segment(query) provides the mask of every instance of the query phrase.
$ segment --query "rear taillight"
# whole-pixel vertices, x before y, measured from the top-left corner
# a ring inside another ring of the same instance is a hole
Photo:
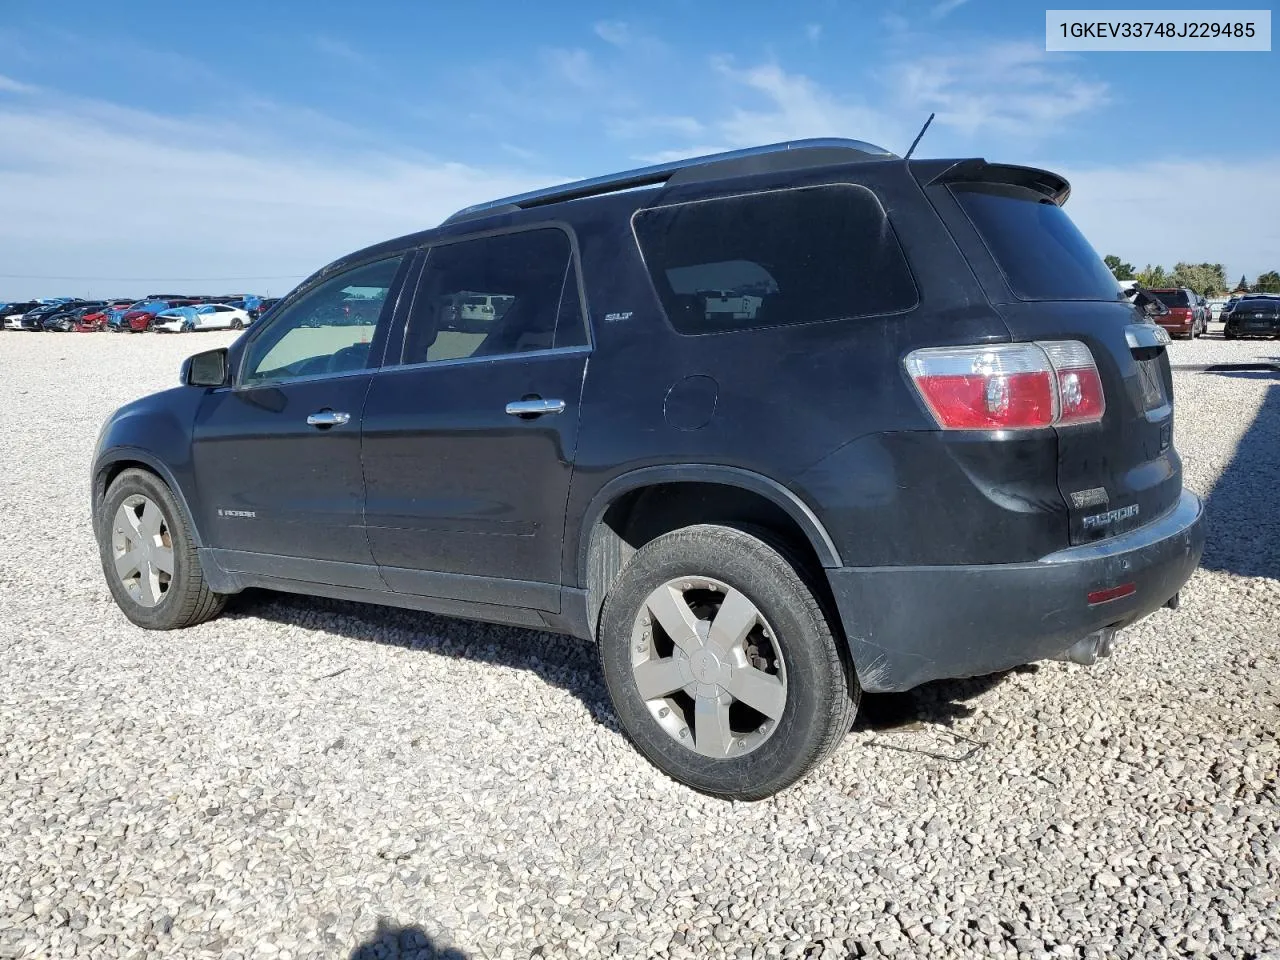
[[[1096,422],[1102,419],[1105,409],[1104,391],[1094,358],[1086,345],[1077,341],[1057,341],[1038,344],[1047,356],[1055,374],[1058,397],[1058,416],[1055,425],[1067,425]]]
[[[938,424],[946,430],[1015,430],[1097,422],[1105,413],[1105,397],[1095,361],[1087,346],[1077,340],[970,347],[925,348],[910,353],[903,364]]]

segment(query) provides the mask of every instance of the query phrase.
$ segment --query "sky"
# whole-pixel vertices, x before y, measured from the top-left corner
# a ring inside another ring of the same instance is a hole
[[[674,158],[809,136],[853,136],[903,153],[931,111],[938,115],[916,152],[921,157],[970,157],[1045,167],[1069,177],[1074,189],[1066,208],[1098,249],[1134,263],[1223,262],[1232,278],[1280,267],[1280,53],[1046,53],[1044,6],[992,0],[736,0],[649,0],[637,5],[496,0],[280,4],[227,0],[214,4],[0,0],[0,300],[42,296],[133,296],[166,291],[284,293],[316,268],[363,245],[434,225],[460,207],[546,185]]]

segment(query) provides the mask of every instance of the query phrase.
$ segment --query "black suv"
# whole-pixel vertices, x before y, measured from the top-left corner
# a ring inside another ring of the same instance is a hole
[[[676,779],[719,796],[759,799],[792,783],[833,751],[850,727],[862,691],[900,691],[937,678],[979,675],[1050,657],[1089,662],[1109,652],[1114,631],[1175,601],[1203,549],[1202,503],[1184,488],[1173,436],[1168,336],[1122,296],[1114,279],[1062,210],[1069,184],[1050,172],[977,160],[907,160],[856,140],[787,143],[653,167],[466,208],[435,229],[379,244],[333,263],[309,278],[231,346],[189,358],[179,387],[125,406],[104,425],[92,469],[93,514],[109,589],[131,621],[162,630],[213,618],[228,596],[249,586],[367,601],[595,638],[617,717],[643,754]]]

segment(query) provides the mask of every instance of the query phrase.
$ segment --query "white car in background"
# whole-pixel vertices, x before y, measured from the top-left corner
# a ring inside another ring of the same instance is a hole
[[[252,318],[245,310],[225,304],[204,304],[191,307],[181,307],[162,312],[155,318],[154,329],[163,332],[182,332],[221,329],[242,329],[252,323]]]

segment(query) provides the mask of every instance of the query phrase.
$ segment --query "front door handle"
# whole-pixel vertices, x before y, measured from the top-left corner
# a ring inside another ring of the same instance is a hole
[[[554,399],[528,398],[507,403],[505,410],[507,414],[523,418],[534,418],[544,415],[560,414],[567,408],[564,400]]]
[[[323,429],[347,424],[351,418],[349,413],[333,411],[325,409],[312,414],[307,417],[307,425]]]

